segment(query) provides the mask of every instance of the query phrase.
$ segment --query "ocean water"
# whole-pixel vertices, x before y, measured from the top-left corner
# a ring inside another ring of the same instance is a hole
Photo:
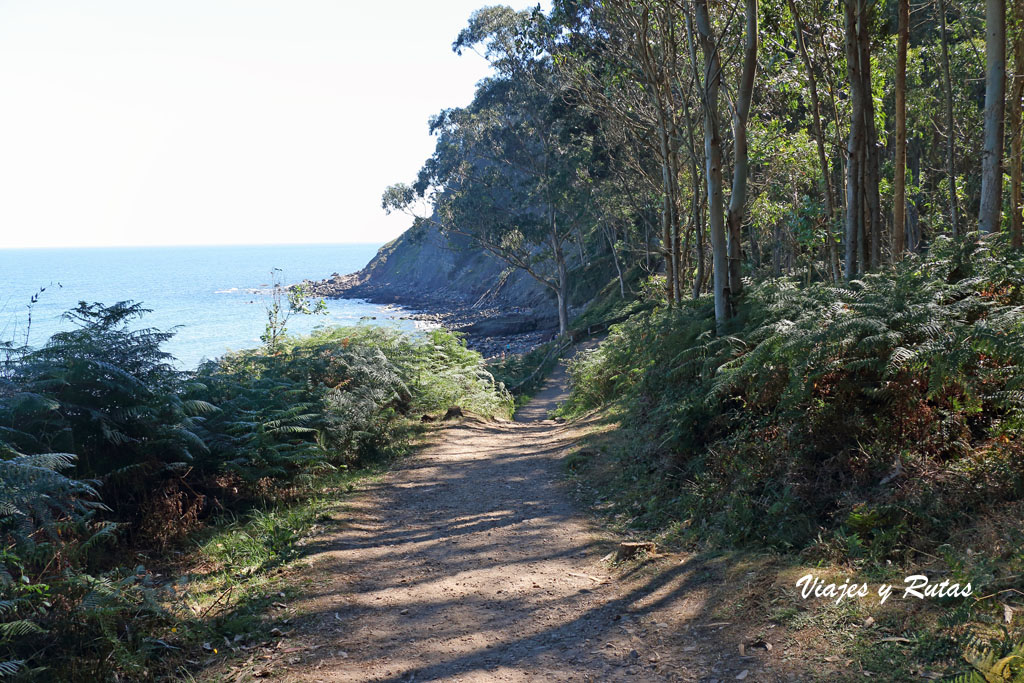
[[[140,302],[153,311],[142,319],[141,326],[177,331],[165,347],[183,368],[193,368],[204,358],[214,359],[225,352],[258,346],[266,323],[267,286],[271,283],[271,269],[280,268],[279,278],[283,283],[322,279],[336,272],[344,274],[360,269],[373,257],[380,244],[332,244],[322,245],[175,247],[0,250],[0,340],[24,341],[27,327],[29,345],[40,346],[56,331],[71,327],[61,316],[80,301],[110,303],[127,300]],[[321,325],[380,324],[411,330],[417,326],[413,321],[399,320],[406,312],[358,300],[329,300],[327,316],[293,316],[288,323],[288,332],[305,333]],[[47,287],[31,309],[31,327],[27,326],[29,299],[43,287]]]

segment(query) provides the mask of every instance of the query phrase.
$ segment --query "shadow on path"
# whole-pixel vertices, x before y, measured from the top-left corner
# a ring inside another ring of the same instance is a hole
[[[617,578],[601,559],[617,543],[574,509],[565,493],[560,460],[592,425],[586,421],[562,424],[545,419],[567,392],[565,367],[562,363],[535,398],[517,414],[515,422],[487,422],[470,418],[442,430],[440,438],[356,499],[335,532],[308,547],[312,561],[302,599],[291,605],[302,616],[281,649],[291,654],[258,673],[289,681],[655,681],[732,680],[746,670],[745,681],[776,680],[760,658],[737,656],[735,627],[713,622],[721,591],[708,590],[723,580],[716,567],[686,556],[642,564]]]

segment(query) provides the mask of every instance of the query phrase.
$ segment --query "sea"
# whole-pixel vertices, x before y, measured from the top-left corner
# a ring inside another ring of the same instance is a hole
[[[0,340],[40,347],[56,331],[69,329],[73,324],[62,315],[82,301],[110,304],[125,300],[139,302],[151,311],[136,326],[175,332],[164,348],[174,356],[180,369],[194,369],[203,359],[215,359],[228,351],[258,347],[267,321],[267,306],[273,278],[285,284],[328,278],[334,273],[346,274],[361,269],[375,254],[381,244],[317,244],[313,245],[285,245],[19,249],[0,250]],[[410,312],[357,299],[327,299],[327,315],[293,315],[287,325],[289,333],[307,333],[319,326],[346,325],[385,325],[408,331],[416,330],[418,322],[404,319]]]

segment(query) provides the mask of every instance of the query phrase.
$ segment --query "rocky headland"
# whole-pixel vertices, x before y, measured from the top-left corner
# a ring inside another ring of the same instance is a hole
[[[349,274],[335,273],[320,281],[305,280],[301,283],[312,297],[362,299],[375,303],[396,306],[409,311],[407,318],[438,324],[466,335],[468,345],[488,357],[500,356],[503,352],[522,353],[554,337],[558,329],[557,315],[553,296],[547,289],[523,272],[508,268],[500,259],[475,247],[468,239],[444,235],[435,228],[425,225],[412,228],[381,248],[373,259],[360,271]]]

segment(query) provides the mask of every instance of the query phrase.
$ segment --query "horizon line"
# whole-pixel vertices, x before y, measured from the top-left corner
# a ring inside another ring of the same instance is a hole
[[[171,244],[128,244],[106,245],[62,245],[42,246],[38,245],[18,246],[0,246],[0,251],[52,250],[65,249],[129,249],[201,247],[281,247],[304,246],[337,246],[385,244],[395,238],[385,240],[366,240],[335,242],[288,242],[224,243],[193,243]]]

